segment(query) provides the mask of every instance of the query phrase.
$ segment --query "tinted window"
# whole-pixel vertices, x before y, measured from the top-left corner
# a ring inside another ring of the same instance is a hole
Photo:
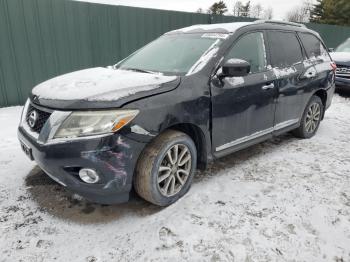
[[[303,44],[307,54],[309,58],[319,57],[323,58],[327,60],[330,60],[330,58],[326,49],[322,43],[318,38],[311,34],[304,33],[300,33],[299,35],[301,40]]]
[[[264,41],[263,33],[259,32],[255,32],[257,33],[252,33],[245,35],[238,40],[230,51],[226,57],[226,60],[234,58],[242,59],[250,63],[251,67],[251,72],[254,73],[262,71],[266,68],[266,55]]]
[[[269,40],[271,48],[271,52],[272,64],[275,67],[289,67],[295,64],[303,61],[303,57],[301,47],[298,39],[295,33],[288,32],[271,31],[269,34]]]

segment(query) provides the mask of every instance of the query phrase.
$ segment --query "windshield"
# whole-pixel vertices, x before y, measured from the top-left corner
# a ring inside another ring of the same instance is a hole
[[[183,75],[191,71],[198,70],[204,66],[199,64],[205,64],[215,53],[223,40],[228,35],[219,36],[216,34],[210,34],[187,34],[165,35],[157,39],[139,50],[115,66],[120,69],[129,70],[142,71],[159,72],[172,75]]]
[[[337,47],[335,51],[338,52],[350,52],[350,39],[349,39],[343,43],[338,47]]]

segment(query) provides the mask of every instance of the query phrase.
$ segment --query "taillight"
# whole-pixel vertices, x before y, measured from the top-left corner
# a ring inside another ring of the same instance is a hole
[[[336,71],[337,67],[337,66],[335,62],[331,62],[331,66],[333,71]]]

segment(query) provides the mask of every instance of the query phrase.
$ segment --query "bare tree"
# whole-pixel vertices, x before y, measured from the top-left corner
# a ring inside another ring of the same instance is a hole
[[[271,7],[267,7],[269,8],[266,8],[263,12],[262,18],[266,20],[271,20],[273,17],[273,9]]]
[[[202,13],[202,14],[206,12],[201,8],[198,8],[196,12],[197,13]]]
[[[260,3],[254,5],[250,5],[252,1],[243,2],[239,0],[235,0],[234,2],[233,13],[234,16],[244,17],[248,17],[264,19],[272,19],[273,13],[273,8],[269,7],[265,9],[263,7]]]
[[[240,12],[243,5],[241,1],[235,1],[234,7],[233,10],[233,15],[236,16],[240,16]]]
[[[261,4],[259,3],[257,4],[252,6],[250,12],[250,17],[257,18],[261,18],[263,14],[263,8]]]
[[[310,21],[310,15],[312,8],[312,2],[309,0],[302,2],[302,5],[294,7],[293,9],[288,12],[286,16],[286,20],[291,22],[306,23]]]
[[[240,11],[240,16],[245,17],[249,17],[250,15],[251,7],[251,3],[249,0],[247,3],[241,6]]]

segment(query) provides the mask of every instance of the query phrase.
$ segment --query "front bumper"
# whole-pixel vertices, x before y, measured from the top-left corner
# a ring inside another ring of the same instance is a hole
[[[348,78],[337,77],[335,78],[335,82],[337,89],[338,87],[342,88],[346,88],[350,89],[350,79]]]
[[[31,149],[33,158],[36,162],[49,176],[62,185],[66,186],[69,190],[74,192],[93,202],[105,204],[114,204],[128,201],[129,197],[129,193],[132,187],[132,179],[136,163],[139,155],[146,144],[130,138],[126,135],[116,134],[101,137],[89,138],[53,143],[43,144],[39,142],[29,134],[21,125],[18,130],[18,137],[20,141]],[[96,170],[100,177],[100,181],[95,184],[88,184],[79,179],[78,172],[81,168],[90,168]]]

